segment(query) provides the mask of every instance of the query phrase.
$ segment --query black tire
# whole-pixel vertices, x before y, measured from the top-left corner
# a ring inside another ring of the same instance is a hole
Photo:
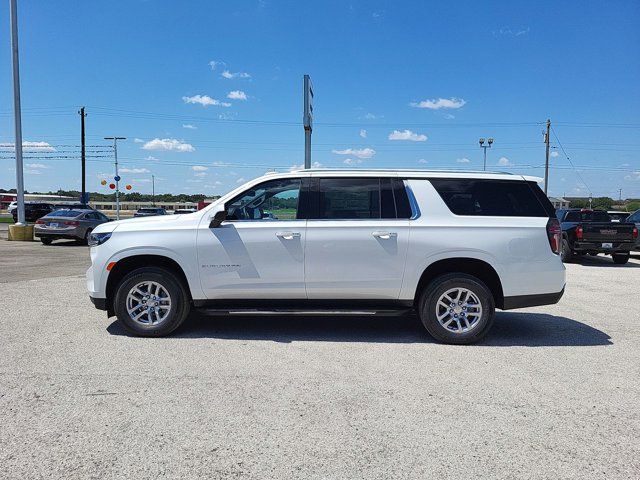
[[[623,254],[612,254],[612,258],[614,263],[617,264],[626,264],[628,261],[630,257],[630,253],[625,253]]]
[[[92,231],[92,229],[90,228],[88,228],[85,233],[85,235],[82,241],[83,244],[88,245],[89,237]]]
[[[493,296],[488,287],[480,280],[474,276],[462,273],[452,273],[439,276],[425,287],[419,299],[418,313],[423,325],[432,337],[441,342],[451,344],[471,344],[479,341],[487,334],[493,323],[495,315],[495,304]],[[471,291],[478,299],[482,308],[482,314],[477,322],[469,331],[456,333],[446,328],[438,321],[436,312],[438,301],[443,294],[452,288],[464,288]]]
[[[563,237],[562,242],[562,244],[561,259],[563,263],[571,263],[574,257],[574,253],[571,248],[567,239]]]
[[[113,309],[119,321],[128,332],[136,336],[153,337],[159,337],[168,335],[178,328],[188,316],[191,306],[187,288],[179,278],[171,271],[157,267],[143,267],[135,270],[126,275],[118,284],[113,302]],[[138,284],[146,281],[151,281],[160,284],[168,293],[171,299],[171,307],[165,319],[154,325],[144,325],[132,319],[127,312],[127,296],[131,289]]]
[[[41,237],[40,239],[43,245],[50,245],[54,239],[46,237]]]

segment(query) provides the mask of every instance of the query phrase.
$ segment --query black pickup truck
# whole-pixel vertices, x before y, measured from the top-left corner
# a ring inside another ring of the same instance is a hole
[[[613,222],[606,211],[585,209],[558,209],[556,214],[561,224],[562,234],[562,262],[571,262],[576,255],[605,253],[610,254],[615,264],[625,264],[629,260],[630,252],[638,237],[638,230],[634,223]]]

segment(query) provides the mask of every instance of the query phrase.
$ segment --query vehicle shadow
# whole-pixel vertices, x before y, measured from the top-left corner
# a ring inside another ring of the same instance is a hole
[[[640,268],[640,264],[639,264],[634,261],[630,261],[625,264],[615,264],[610,256],[602,256],[585,255],[578,257],[574,257],[573,263],[584,266],[589,267],[598,267],[621,268]],[[639,257],[631,255],[631,260]]]
[[[240,340],[257,340],[287,343],[305,341],[385,343],[436,343],[424,329],[416,315],[365,317],[339,316],[270,316],[266,317],[250,316],[210,316],[194,312],[181,328],[169,337],[175,339],[210,338]],[[547,314],[531,313],[498,312],[493,328],[480,345],[496,347],[513,346],[584,346],[611,345],[610,337],[606,333],[575,320]],[[116,320],[106,328],[111,335],[129,335]]]
[[[56,240],[51,243],[52,244],[46,245],[43,246],[50,247],[65,247],[82,246],[86,247],[87,246],[84,242],[77,240]]]

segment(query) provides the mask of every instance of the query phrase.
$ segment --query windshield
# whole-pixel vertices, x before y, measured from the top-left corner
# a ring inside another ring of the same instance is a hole
[[[156,213],[160,211],[160,209],[152,208],[141,208],[143,209],[139,209],[138,212],[143,213]]]
[[[66,217],[70,218],[72,217],[76,217],[82,214],[83,212],[75,210],[56,210],[46,215],[46,217]]]

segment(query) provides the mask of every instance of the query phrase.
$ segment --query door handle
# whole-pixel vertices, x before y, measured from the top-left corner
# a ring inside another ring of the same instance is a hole
[[[298,232],[295,232],[286,231],[282,232],[276,232],[276,236],[279,238],[282,238],[287,240],[291,240],[295,238],[298,238],[302,235]]]
[[[396,232],[380,231],[376,231],[371,234],[376,238],[387,239],[398,237]]]

